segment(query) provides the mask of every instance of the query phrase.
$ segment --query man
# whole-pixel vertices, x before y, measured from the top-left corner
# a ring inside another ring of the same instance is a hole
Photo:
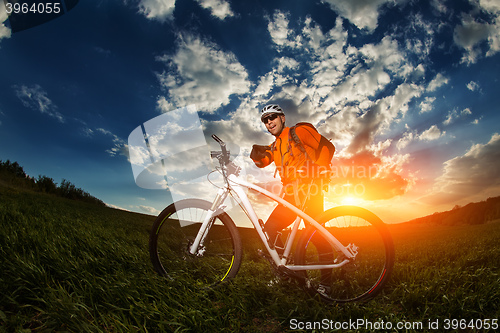
[[[317,174],[318,166],[328,165],[335,150],[334,146],[311,125],[295,126],[294,130],[303,147],[299,147],[294,140],[290,140],[291,129],[285,125],[285,115],[280,105],[272,104],[264,107],[261,111],[261,120],[265,125],[267,130],[276,138],[273,144],[266,146],[254,145],[250,157],[260,169],[274,162],[281,178],[284,191],[284,199],[302,209],[307,214],[312,217],[324,211],[323,204],[324,200],[321,181]],[[291,224],[296,219],[296,214],[282,205],[278,205],[268,218],[264,228],[271,242],[276,245],[278,251],[282,252],[283,243],[278,233]]]

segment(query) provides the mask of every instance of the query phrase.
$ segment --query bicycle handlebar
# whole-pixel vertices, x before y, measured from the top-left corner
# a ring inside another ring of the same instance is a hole
[[[218,142],[221,147],[222,153],[222,160],[224,164],[225,165],[229,163],[230,162],[229,155],[229,154],[226,148],[226,144],[218,137],[214,134],[211,137],[217,142]],[[213,158],[213,155],[212,156]]]

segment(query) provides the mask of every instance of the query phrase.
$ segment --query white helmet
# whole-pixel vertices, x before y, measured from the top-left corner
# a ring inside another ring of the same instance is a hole
[[[276,104],[268,104],[270,105],[266,105],[261,111],[261,121],[263,121],[265,117],[271,114],[279,114],[284,115],[284,113],[280,106]]]

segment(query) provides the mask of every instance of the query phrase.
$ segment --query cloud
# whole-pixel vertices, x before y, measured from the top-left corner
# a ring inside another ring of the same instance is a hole
[[[498,1],[494,0],[479,0],[479,5],[487,11],[489,12],[496,13],[500,12],[500,4]]]
[[[287,15],[284,13],[277,10],[273,16],[273,20],[270,20],[268,24],[268,30],[273,41],[276,45],[281,46],[293,46],[293,41],[289,40],[288,35],[289,37],[289,31],[288,27],[289,21]]]
[[[419,134],[416,130],[411,130],[407,123],[405,125],[406,131],[396,144],[397,150],[401,150],[407,147],[411,142],[416,141],[433,141],[438,139],[444,136],[446,132],[441,130],[435,125],[433,125],[428,129]]]
[[[450,80],[443,75],[444,74],[438,73],[434,79],[429,83],[427,87],[427,91],[432,92],[436,91],[436,90],[442,86],[447,84],[449,81]]]
[[[360,117],[358,122],[359,126],[358,132],[354,136],[350,144],[347,149],[347,152],[354,154],[364,152],[369,145],[373,142],[374,136],[378,130],[383,120],[382,109],[381,104],[375,105],[367,112],[361,117]]]
[[[195,103],[199,110],[214,112],[231,101],[231,96],[236,97],[240,103],[236,110],[220,120],[202,120],[203,129],[207,135],[215,133],[228,141],[237,142],[245,155],[253,143],[268,144],[274,139],[266,131],[258,117],[258,109],[270,101],[277,102],[285,108],[288,125],[300,121],[309,121],[318,126],[320,132],[334,141],[338,148],[339,165],[350,165],[354,162],[376,171],[369,179],[361,181],[367,192],[367,197],[375,199],[388,198],[406,193],[415,181],[404,173],[410,156],[391,152],[392,140],[378,141],[380,135],[389,130],[393,124],[402,120],[408,111],[410,103],[426,92],[431,92],[448,83],[448,79],[440,73],[427,85],[424,80],[425,64],[413,64],[407,54],[412,51],[399,44],[395,38],[389,35],[376,42],[358,48],[348,43],[348,33],[343,27],[342,18],[337,18],[334,28],[324,32],[310,17],[291,26],[289,13],[277,11],[268,19],[268,32],[276,52],[271,70],[263,74],[252,85],[245,70],[231,53],[222,51],[218,46],[194,36],[181,36],[175,52],[158,58],[166,64],[167,70],[158,76],[168,94],[158,100],[159,108],[164,111],[171,110],[175,107]],[[394,143],[400,150],[413,141],[436,140],[444,134],[436,125],[419,134],[414,131],[408,131],[404,139]],[[435,97],[427,97],[421,105],[423,112],[431,110]],[[262,176],[274,173],[272,168],[266,168]],[[422,22],[421,27],[428,29]]]
[[[363,150],[351,155],[341,152],[333,161],[333,193],[338,196],[343,196],[350,194],[366,200],[384,200],[402,195],[407,192],[414,182],[409,176],[404,176],[404,165],[409,162],[409,154],[402,155],[400,154],[387,155],[384,151],[389,148],[391,144],[390,139],[377,144],[373,144]]]
[[[11,34],[11,30],[4,25],[2,24],[0,24],[0,40],[4,38],[10,38]]]
[[[347,44],[347,33],[343,28],[342,19],[338,18],[334,27],[329,31],[323,32],[311,18],[307,18],[298,28],[291,29],[288,14],[277,10],[269,21],[268,31],[278,54],[272,70],[261,76],[256,85],[251,87],[248,96],[240,99],[241,103],[237,110],[224,120],[204,122],[206,133],[225,133],[242,147],[250,147],[253,143],[268,144],[274,139],[266,131],[256,116],[258,108],[269,101],[277,102],[285,108],[287,125],[306,120],[318,126],[319,131],[340,146],[346,145],[345,149],[339,149],[337,162],[342,166],[353,162],[378,171],[360,181],[366,190],[366,197],[376,200],[404,194],[414,181],[404,175],[404,166],[409,159],[409,155],[389,154],[387,149],[392,141],[377,142],[376,137],[407,112],[410,101],[420,96],[426,89],[422,86],[411,82],[408,78],[422,77],[414,74],[423,72],[422,65],[415,67],[407,61],[405,53],[396,40],[388,36],[376,43],[368,44],[359,49]],[[311,74],[307,77],[299,77],[303,71]],[[380,98],[374,97],[389,87]],[[389,85],[395,80],[402,82],[397,85]],[[443,81],[442,75],[436,81]],[[272,175],[273,170],[267,170]]]
[[[128,151],[127,146],[125,141],[110,131],[103,128],[98,128],[94,131],[93,132],[90,128],[90,131],[86,131],[90,134],[97,132],[110,137],[112,138],[113,146],[109,149],[105,151],[109,154],[109,155],[115,157],[113,156],[122,155],[128,157]]]
[[[465,49],[465,53],[461,62],[469,64],[475,63],[482,55],[481,44],[486,41],[487,47],[486,57],[494,55],[500,51],[500,7],[497,1],[491,0],[483,0],[478,2],[470,2],[480,10],[474,10],[463,18],[461,25],[455,27],[454,34],[454,40],[456,44]],[[483,13],[490,17],[488,21],[484,21],[484,16],[478,17]]]
[[[466,108],[461,111],[460,112],[455,109],[449,112],[446,119],[443,123],[445,125],[449,125],[458,119],[466,117],[473,114],[469,108]]]
[[[496,132],[491,138],[489,142],[485,144],[475,144],[463,155],[444,162],[443,174],[438,178],[435,186],[433,192],[422,200],[438,204],[441,203],[453,203],[460,200],[465,201],[470,201],[475,197],[488,195],[488,193],[494,193],[498,194],[500,189],[500,168],[497,167],[500,162],[500,135]]]
[[[478,83],[474,81],[470,81],[466,86],[468,90],[475,91],[480,89],[480,87]]]
[[[10,38],[11,34],[11,30],[7,27],[4,24],[8,17],[3,0],[1,3],[0,1],[0,41],[4,38]]]
[[[139,13],[147,17],[148,19],[161,21],[162,22],[169,20],[173,18],[173,14],[175,7],[175,0],[141,0],[139,4]]]
[[[176,0],[140,0],[139,5],[139,13],[152,20],[163,22],[174,19],[173,18],[175,8]],[[222,0],[196,0],[200,5],[201,7],[209,10],[211,14],[219,19],[223,20],[234,15],[230,7],[229,2]]]
[[[191,35],[184,35],[179,38],[176,54],[170,55],[166,54],[156,60],[164,62],[168,69],[157,75],[162,85],[168,91],[168,96],[159,100],[159,105],[164,112],[195,103],[199,111],[213,112],[219,108],[228,104],[231,96],[247,94],[251,85],[246,69],[239,63],[234,54],[220,50],[218,46],[212,43]]]
[[[434,9],[439,13],[447,13],[448,11],[448,9],[446,5],[444,4],[445,0],[431,0],[431,4]]]
[[[436,125],[432,125],[431,127],[423,132],[422,132],[420,136],[418,136],[418,139],[426,141],[430,141],[435,140],[439,138],[446,133],[441,131]]]
[[[360,29],[367,29],[368,31],[372,31],[377,27],[378,21],[379,9],[386,4],[393,4],[396,2],[392,0],[372,0],[368,1],[364,0],[322,0],[331,6],[334,11],[338,12],[338,14],[347,19]]]
[[[433,104],[436,99],[436,97],[425,97],[425,98],[420,104],[420,113],[424,113],[427,112],[432,111],[433,107]]]
[[[491,33],[491,28],[489,24],[485,24],[472,21],[465,21],[462,25],[455,28],[454,35],[454,39],[455,43],[462,47],[467,51],[463,57],[461,62],[468,63],[475,63],[480,55],[480,49],[476,47],[478,43],[488,38]]]
[[[230,6],[229,2],[222,0],[197,0],[203,8],[210,10],[212,15],[222,20],[227,19],[225,18],[230,17],[234,16],[234,14],[231,9]]]
[[[266,86],[269,93],[275,92],[269,99],[289,100],[293,110],[292,115],[302,116],[307,114],[306,110],[311,111],[312,121],[325,119],[325,112],[354,113],[358,115],[367,112],[374,104],[373,97],[388,86],[395,77],[404,78],[422,70],[422,66],[414,67],[406,61],[405,52],[392,37],[386,36],[379,43],[367,44],[358,49],[347,44],[347,33],[343,28],[342,19],[337,18],[335,26],[324,34],[309,16],[304,22],[302,29],[290,30],[287,14],[277,11],[269,23],[268,29],[280,56],[294,55],[294,59],[301,59],[293,64],[311,74],[306,80],[300,78],[294,79],[294,73],[286,73],[286,77],[280,77],[281,67],[266,75]],[[393,97],[387,96],[381,106],[387,112],[383,115],[387,123],[398,114],[406,110],[408,101],[421,94],[422,89],[412,84],[404,83],[395,87]],[[282,83],[281,91],[276,91],[278,83]],[[359,108],[349,107],[357,104]],[[328,124],[332,126],[335,118]],[[340,131],[331,130],[339,134]]]
[[[407,147],[411,141],[412,142],[415,138],[415,135],[413,131],[408,131],[403,134],[403,135],[398,141],[396,144],[397,149],[400,150],[401,150]],[[408,130],[409,128],[407,124],[406,123],[405,126]]]
[[[435,44],[435,35],[441,31],[444,24],[443,22],[439,20],[431,21],[425,20],[421,13],[415,13],[408,17],[409,23],[403,26],[395,26],[396,31],[394,32],[404,36],[404,43],[406,50],[416,57],[420,62],[425,63],[428,57],[431,53]]]
[[[150,206],[140,205],[137,207],[142,211],[150,215],[154,215],[155,216],[159,214],[160,212],[159,210],[155,208]]]
[[[62,123],[66,121],[63,115],[56,111],[57,107],[47,96],[47,92],[43,90],[41,86],[36,84],[32,86],[20,85],[22,86],[12,86],[18,98],[20,99],[24,106],[48,115],[56,119]]]
[[[67,118],[57,111],[57,106],[53,104],[52,100],[47,96],[47,92],[39,85],[35,85],[31,86],[22,85],[20,86],[13,86],[16,96],[20,99],[24,106],[40,112],[56,119],[62,123],[70,122],[68,123],[75,122],[85,125],[84,127],[80,129],[82,134],[87,137],[92,137],[96,132],[112,138],[112,147],[105,151],[111,156],[123,155],[128,157],[128,151],[125,141],[110,131],[103,128],[92,129],[86,126],[85,122],[77,118]]]

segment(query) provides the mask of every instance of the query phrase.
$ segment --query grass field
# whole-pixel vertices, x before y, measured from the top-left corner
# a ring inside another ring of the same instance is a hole
[[[285,282],[268,285],[273,275],[267,263],[256,254],[253,233],[247,229],[243,231],[244,261],[239,274],[231,283],[212,291],[199,292],[180,281],[170,282],[156,275],[149,261],[148,248],[148,234],[154,217],[126,212],[19,189],[5,187],[0,184],[0,332],[211,332],[278,332],[301,328],[309,332],[316,325],[316,332],[345,325],[341,332],[387,331],[396,332],[454,331],[455,326],[471,332],[492,330],[499,317],[500,285],[500,244],[500,222],[469,226],[394,225],[391,229],[396,249],[396,263],[392,277],[382,294],[370,302],[328,306],[309,296],[293,284]],[[407,328],[398,330],[397,324]],[[361,325],[354,328],[353,321]]]

